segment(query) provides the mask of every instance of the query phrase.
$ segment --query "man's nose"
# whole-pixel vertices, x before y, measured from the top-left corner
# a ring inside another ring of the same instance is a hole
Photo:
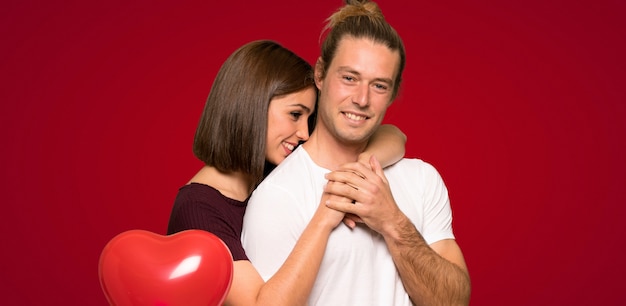
[[[368,84],[360,84],[355,90],[355,91],[352,102],[360,106],[361,107],[366,107],[369,103],[369,91],[370,89]]]

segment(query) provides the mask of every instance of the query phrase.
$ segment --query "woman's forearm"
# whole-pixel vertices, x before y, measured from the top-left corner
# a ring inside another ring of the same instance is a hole
[[[370,139],[364,152],[359,155],[359,161],[369,166],[369,159],[373,154],[383,167],[383,168],[392,165],[404,157],[406,151],[405,146],[407,139],[406,135],[398,128],[395,125],[385,124],[378,127],[377,129]]]

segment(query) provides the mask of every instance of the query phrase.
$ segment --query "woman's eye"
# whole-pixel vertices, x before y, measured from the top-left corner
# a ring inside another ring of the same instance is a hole
[[[302,116],[302,113],[300,112],[291,112],[291,116],[295,119],[297,120],[298,119]]]

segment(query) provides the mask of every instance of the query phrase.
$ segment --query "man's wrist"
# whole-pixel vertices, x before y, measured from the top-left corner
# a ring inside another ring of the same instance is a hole
[[[399,246],[407,245],[414,246],[417,244],[415,243],[423,242],[425,243],[423,238],[417,229],[411,221],[407,216],[400,212],[399,216],[386,224],[389,224],[383,236],[385,240],[394,245]]]

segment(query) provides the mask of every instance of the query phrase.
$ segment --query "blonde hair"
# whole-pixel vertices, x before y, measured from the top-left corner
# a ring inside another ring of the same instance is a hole
[[[322,72],[321,77],[324,78],[327,70],[331,62],[334,57],[339,43],[344,36],[350,36],[356,38],[366,38],[382,44],[394,51],[398,51],[400,55],[400,65],[394,81],[392,100],[398,95],[401,80],[401,76],[405,66],[406,58],[404,45],[401,38],[393,27],[387,22],[378,5],[374,2],[367,0],[345,0],[345,5],[339,9],[328,18],[320,36],[322,40],[321,49]]]
[[[347,18],[352,17],[364,16],[370,19],[374,22],[382,20],[384,22],[384,17],[379,7],[375,2],[359,0],[346,0],[346,5],[337,10],[334,14],[327,18],[326,22],[327,22],[322,32],[329,30],[334,27],[338,24],[345,21]]]

